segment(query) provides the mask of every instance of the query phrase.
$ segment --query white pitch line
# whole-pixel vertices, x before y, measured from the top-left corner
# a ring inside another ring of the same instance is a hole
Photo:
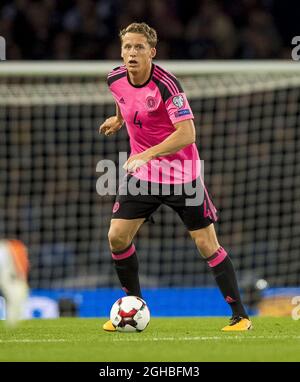
[[[49,343],[66,342],[72,342],[64,339],[8,339],[6,340],[0,340],[0,343]]]
[[[300,336],[276,335],[278,336],[236,336],[238,335],[230,336],[206,336],[166,337],[143,337],[140,333],[133,334],[133,333],[128,336],[128,333],[123,333],[124,337],[112,338],[99,338],[100,342],[148,342],[171,341],[206,341],[237,340],[241,341],[246,340],[283,340],[285,339],[300,340]],[[7,343],[67,343],[82,342],[81,340],[75,339],[9,339],[5,340],[0,338],[0,343],[4,344]]]
[[[132,338],[134,337],[128,338],[114,338],[113,340],[114,342],[123,341],[131,342],[131,341],[135,342],[154,341],[206,341],[213,340],[217,341],[224,340],[248,340],[252,339],[257,340],[257,339],[270,340],[274,339],[278,340],[283,339],[289,339],[300,340],[300,336],[291,336],[285,335],[283,336],[254,336],[248,337],[232,336],[228,337],[222,336],[206,336],[184,337],[156,337],[150,338],[152,337],[144,338],[143,337],[137,338]]]

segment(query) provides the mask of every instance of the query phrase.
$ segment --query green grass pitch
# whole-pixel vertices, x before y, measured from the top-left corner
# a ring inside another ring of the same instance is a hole
[[[227,322],[229,318],[206,318],[194,317],[192,318],[152,318],[149,327],[142,333],[107,333],[102,330],[103,319],[62,318],[55,320],[32,320],[22,322],[19,327],[13,330],[5,328],[3,322],[0,323],[0,361],[70,361],[82,362],[89,361],[103,362],[126,361],[182,361],[186,362],[231,361],[300,361],[300,321],[295,321],[290,318],[272,318],[258,317],[253,319],[254,330],[246,332],[227,333],[219,331]]]

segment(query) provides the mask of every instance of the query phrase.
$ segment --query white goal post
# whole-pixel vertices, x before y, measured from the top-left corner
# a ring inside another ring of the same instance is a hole
[[[173,73],[182,80],[186,92],[189,98],[210,97],[221,95],[252,92],[254,90],[260,91],[288,86],[293,87],[299,86],[300,78],[300,64],[294,61],[272,60],[268,61],[158,61],[157,63]],[[59,62],[44,61],[42,62],[6,62],[0,64],[0,78],[33,78],[37,79],[46,78],[50,81],[54,79],[68,78],[72,84],[59,88],[50,82],[47,89],[51,92],[50,96],[45,95],[37,84],[33,84],[37,90],[34,102],[43,102],[60,103],[67,94],[70,98],[70,102],[103,103],[111,103],[111,98],[104,80],[111,69],[123,64],[119,61],[109,61],[93,63],[73,61]],[[18,95],[21,103],[31,102],[27,97],[31,90],[31,84],[23,85],[23,95],[18,93],[18,87],[11,84],[9,89],[1,84],[0,93],[3,97],[2,102],[13,103],[14,96]],[[80,81],[84,78],[87,82],[89,79],[100,79],[99,84],[93,80],[94,86],[89,83],[85,85]],[[235,81],[227,81],[234,75]],[[76,79],[79,79],[80,84],[78,87]]]

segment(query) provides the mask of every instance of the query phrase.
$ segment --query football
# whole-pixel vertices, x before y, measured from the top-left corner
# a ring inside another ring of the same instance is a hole
[[[120,332],[140,332],[144,330],[148,325],[150,320],[150,312],[148,307],[145,301],[139,297],[133,296],[127,296],[117,300],[113,305],[111,309],[110,315],[110,319],[112,323],[116,328]]]

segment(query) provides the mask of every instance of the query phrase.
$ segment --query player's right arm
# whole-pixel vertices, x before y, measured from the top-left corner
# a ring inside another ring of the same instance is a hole
[[[108,136],[113,134],[117,132],[122,126],[124,122],[120,109],[117,103],[116,104],[116,115],[108,118],[104,121],[104,123],[100,125],[99,129],[99,133],[102,133]]]

